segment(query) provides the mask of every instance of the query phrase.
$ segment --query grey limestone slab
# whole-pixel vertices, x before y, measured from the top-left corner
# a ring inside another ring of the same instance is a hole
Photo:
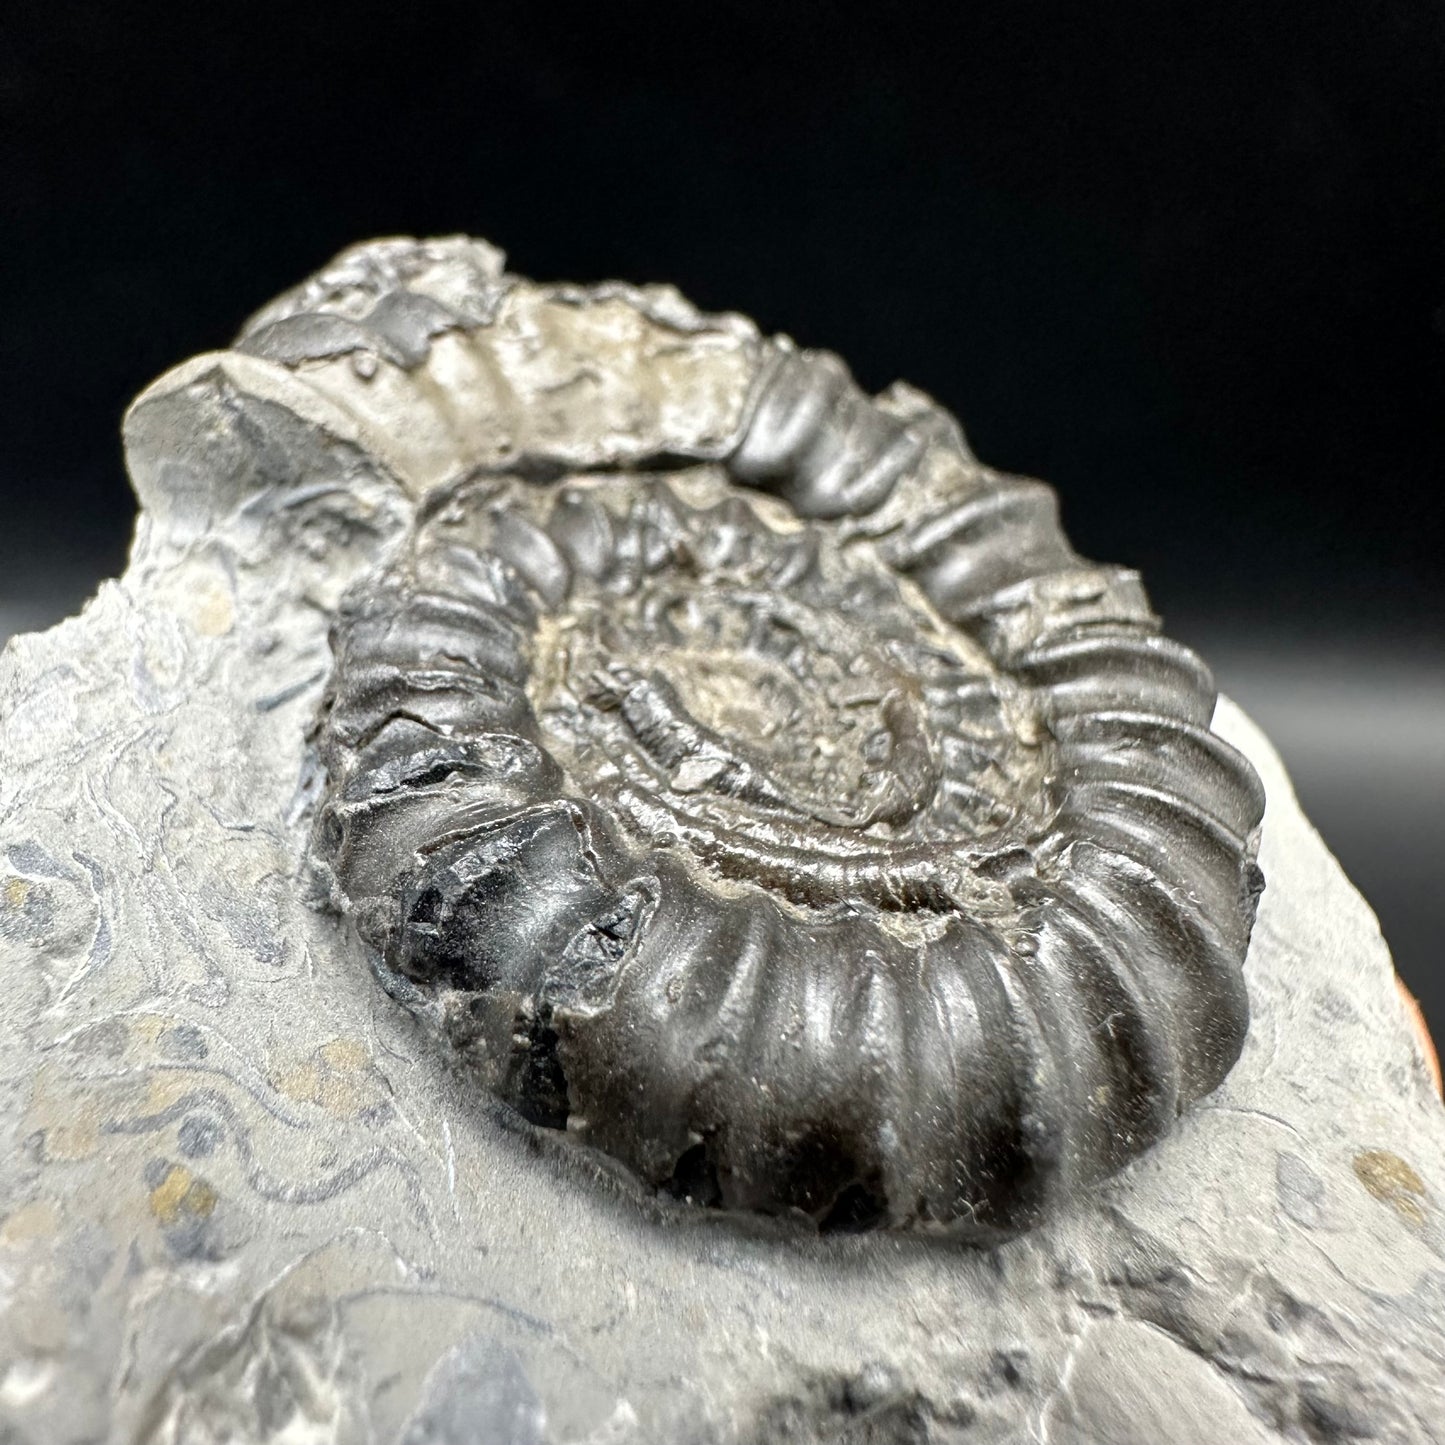
[[[1237,1066],[1153,1148],[1019,1237],[989,1249],[919,1233],[822,1234],[798,1224],[661,1203],[610,1162],[527,1125],[455,1069],[427,1032],[379,988],[348,920],[317,906],[304,855],[320,782],[306,742],[331,665],[327,631],[343,590],[394,549],[434,490],[476,465],[586,466],[734,437],[760,338],[741,318],[701,318],[666,288],[545,288],[512,278],[482,242],[369,247],[261,314],[238,349],[189,361],[141,396],[126,422],[129,466],[143,508],[128,569],[73,619],[9,642],[0,658],[0,1113],[0,1439],[51,1445],[98,1441],[553,1445],[716,1442],[1233,1442],[1445,1440],[1445,1121],[1374,918],[1303,815],[1269,741],[1225,698],[1212,725],[1253,763],[1268,797],[1258,856],[1267,881],[1244,967],[1251,1021]],[[579,359],[601,344],[623,357],[617,375],[579,381]],[[571,395],[586,425],[563,427],[545,399]]]

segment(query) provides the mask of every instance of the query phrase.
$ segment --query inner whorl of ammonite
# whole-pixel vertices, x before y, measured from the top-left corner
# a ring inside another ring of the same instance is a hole
[[[938,1228],[986,1241],[1032,1226],[1152,1145],[1237,1059],[1249,1018],[1242,968],[1261,880],[1253,862],[1264,798],[1249,763],[1210,731],[1214,684],[1195,656],[1162,636],[1133,573],[1080,560],[1061,533],[1051,490],[977,465],[948,417],[916,395],[871,403],[831,356],[748,342],[749,391],[733,436],[713,426],[693,443],[676,419],[652,455],[640,455],[627,428],[568,434],[551,397],[581,384],[626,418],[663,414],[609,348],[634,313],[662,331],[658,365],[673,379],[692,346],[736,346],[745,333],[635,292],[565,293],[559,326],[596,304],[607,332],[560,383],[548,372],[535,456],[478,470],[429,496],[403,549],[346,595],[332,631],[335,665],[314,739],[327,779],[311,852],[390,990],[491,1091],[531,1122],[613,1156],[660,1193],[695,1204],[810,1218],[823,1228]],[[514,324],[502,310],[492,368],[540,364],[541,323]]]
[[[555,528],[588,516],[611,534],[613,553],[549,618],[536,643],[528,694],[548,747],[581,794],[607,799],[618,821],[641,842],[687,848],[720,876],[747,879],[805,905],[855,898],[899,910],[931,902],[941,908],[976,891],[968,865],[980,850],[1029,836],[1049,812],[1047,735],[1025,690],[1000,673],[983,650],[938,618],[923,597],[877,561],[844,557],[828,529],[783,515],[769,526],[761,497],[748,501],[713,475],[688,478],[691,493],[711,493],[703,505],[688,504],[665,481],[616,479],[559,493]],[[650,555],[630,541],[650,531],[658,541]]]

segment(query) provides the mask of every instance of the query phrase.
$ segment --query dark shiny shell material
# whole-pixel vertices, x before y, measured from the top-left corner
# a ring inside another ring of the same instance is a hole
[[[328,780],[312,850],[388,982],[523,1117],[614,1155],[650,1185],[700,1205],[809,1216],[825,1228],[938,1227],[986,1241],[1029,1227],[1158,1140],[1188,1103],[1216,1087],[1239,1055],[1249,1016],[1242,968],[1261,879],[1253,861],[1263,793],[1247,761],[1210,731],[1215,688],[1195,655],[1161,636],[1134,573],[1080,561],[1061,533],[1051,489],[977,466],[947,416],[909,391],[869,401],[834,357],[767,344],[743,423],[729,445],[541,476],[492,470],[432,498],[401,554],[347,597],[333,629],[335,668],[315,738]]]

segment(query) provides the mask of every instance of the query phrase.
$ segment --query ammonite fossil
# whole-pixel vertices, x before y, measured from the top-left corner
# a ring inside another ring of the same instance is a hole
[[[670,293],[614,287],[549,291],[544,304],[613,317],[593,333],[570,331],[571,381],[602,401],[527,417],[529,436],[432,489],[403,548],[345,599],[333,629],[334,670],[315,738],[327,779],[312,849],[388,986],[524,1118],[615,1156],[651,1186],[705,1206],[810,1216],[825,1228],[940,1227],[983,1241],[1018,1231],[1146,1149],[1235,1063],[1248,1022],[1242,967],[1261,879],[1253,859],[1263,793],[1248,763],[1209,730],[1215,687],[1195,655],[1161,636],[1134,572],[1082,562],[1063,538],[1051,489],[979,466],[950,417],[906,387],[869,400],[837,359],[696,314]],[[338,322],[387,355],[388,326],[441,303],[381,299],[351,278],[346,307],[317,289],[251,335]],[[498,370],[547,364],[548,329],[499,316],[496,307],[421,327],[484,336]],[[724,429],[686,366],[722,336],[739,341],[742,404]],[[663,338],[641,367],[629,317]],[[664,421],[609,432],[602,414]]]

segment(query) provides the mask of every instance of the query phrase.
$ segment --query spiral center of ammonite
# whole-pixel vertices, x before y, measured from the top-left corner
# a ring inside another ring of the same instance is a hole
[[[895,861],[917,873],[934,868],[917,850],[938,849],[938,868],[950,869],[960,849],[1005,844],[1035,826],[1045,807],[1042,748],[1030,734],[1030,700],[863,550],[849,556],[814,529],[776,531],[752,507],[693,508],[666,493],[671,546],[617,545],[620,556],[651,556],[651,566],[619,569],[573,593],[542,625],[529,691],[544,743],[582,789],[611,799],[618,817],[647,843],[685,846],[724,871],[788,891],[824,857],[879,871],[879,896],[887,893]],[[630,497],[613,483],[608,500],[630,502],[628,514],[609,519],[613,534],[647,536],[663,496],[658,484],[638,482]]]
[[[916,815],[930,804],[938,779],[938,741],[931,736],[918,686],[863,630],[801,603],[751,590],[721,586],[701,591],[649,590],[635,607],[588,607],[565,643],[569,684],[590,714],[592,730],[625,746],[665,791],[741,801],[784,814],[850,828]]]

